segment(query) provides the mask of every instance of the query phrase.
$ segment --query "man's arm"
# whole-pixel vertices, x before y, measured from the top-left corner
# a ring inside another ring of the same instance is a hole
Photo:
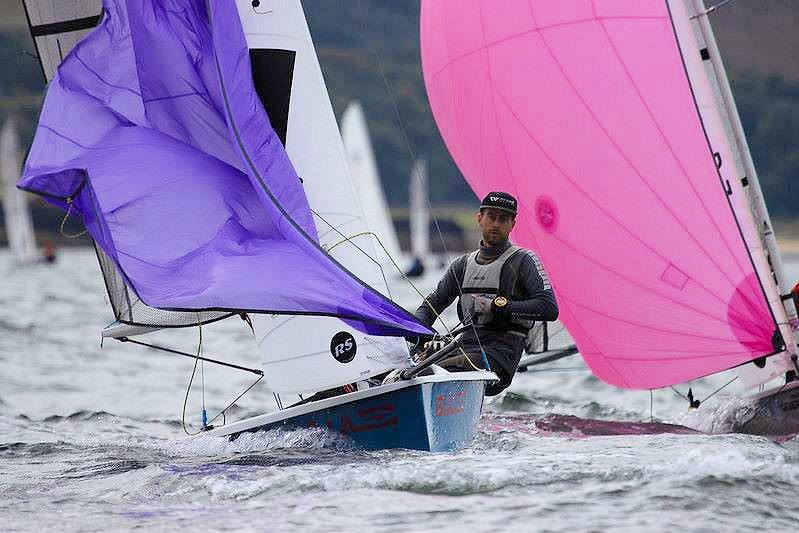
[[[528,295],[525,299],[510,300],[507,305],[508,312],[513,315],[540,321],[555,321],[558,316],[558,306],[548,277],[539,258],[530,251],[525,251],[518,267],[512,274],[518,277],[518,282]]]
[[[414,314],[421,322],[428,326],[432,326],[438,315],[444,311],[459,295],[461,282],[465,268],[465,256],[452,263],[444,276],[440,281],[437,287],[422,303]]]

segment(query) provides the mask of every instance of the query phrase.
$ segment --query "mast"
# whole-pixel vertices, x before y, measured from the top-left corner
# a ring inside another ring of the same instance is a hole
[[[789,290],[780,253],[757,173],[725,68],[708,15],[708,11],[703,0],[689,0],[694,6],[698,32],[708,54],[704,56],[712,74],[711,78],[720,98],[719,111],[723,114],[733,150],[743,171],[742,184],[761,244],[764,249],[773,280],[762,280],[775,283],[787,318],[787,324],[778,324],[789,355],[797,352],[795,331],[799,322],[795,305],[792,298],[787,297]],[[785,359],[785,370],[793,369],[794,363]]]

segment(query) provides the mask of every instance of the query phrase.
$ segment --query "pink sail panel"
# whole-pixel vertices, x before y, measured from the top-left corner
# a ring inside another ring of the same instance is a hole
[[[776,327],[727,198],[689,84],[666,0],[503,0],[423,0],[421,18],[422,63],[430,103],[439,128],[455,161],[478,196],[499,188],[518,196],[521,205],[513,240],[539,252],[555,285],[562,318],[594,374],[609,383],[626,388],[654,388],[698,378],[774,352],[771,339]]]

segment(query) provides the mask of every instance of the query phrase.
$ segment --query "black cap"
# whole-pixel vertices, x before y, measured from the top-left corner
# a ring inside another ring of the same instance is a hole
[[[517,200],[511,195],[507,193],[499,191],[494,191],[485,196],[480,205],[480,209],[491,208],[502,210],[516,215],[517,211]]]

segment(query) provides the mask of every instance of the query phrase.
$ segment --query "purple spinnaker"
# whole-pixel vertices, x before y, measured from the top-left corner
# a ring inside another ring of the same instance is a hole
[[[222,310],[339,316],[369,334],[396,335],[429,331],[408,313],[350,274],[318,247],[312,215],[301,184],[253,86],[248,50],[233,0],[205,2],[201,0],[105,0],[103,22],[68,54],[49,86],[36,134],[19,187],[37,193],[80,216],[95,242],[112,259],[127,283],[147,305],[166,310]]]

